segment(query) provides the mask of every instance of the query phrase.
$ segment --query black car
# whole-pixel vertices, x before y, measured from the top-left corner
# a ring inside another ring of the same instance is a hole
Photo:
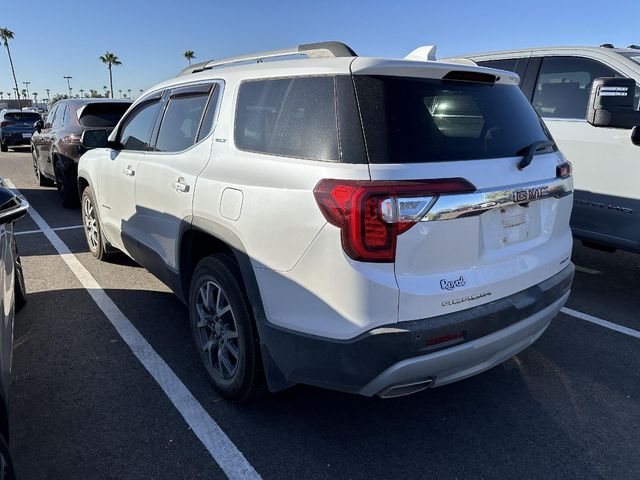
[[[32,136],[36,129],[34,123],[42,119],[40,115],[36,112],[16,110],[2,110],[0,113],[0,151],[7,152],[9,147],[18,146],[26,146],[30,144]]]
[[[41,187],[57,185],[64,207],[72,207],[78,205],[79,199],[76,180],[78,159],[86,150],[81,141],[83,132],[92,129],[98,129],[111,131],[131,104],[131,100],[93,99],[68,99],[57,102],[50,110],[45,121],[40,121],[35,124],[36,131],[31,140],[31,149],[35,174]]]

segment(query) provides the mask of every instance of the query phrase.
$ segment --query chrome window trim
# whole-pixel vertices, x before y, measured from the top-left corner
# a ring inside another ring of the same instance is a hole
[[[471,193],[444,195],[439,196],[433,206],[420,221],[424,222],[448,220],[478,215],[493,209],[514,205],[520,205],[548,198],[560,198],[573,193],[573,184],[572,177],[548,179],[541,181],[513,185],[497,189],[490,189],[482,190]],[[524,201],[516,201],[515,198],[519,192],[531,192],[534,197]]]

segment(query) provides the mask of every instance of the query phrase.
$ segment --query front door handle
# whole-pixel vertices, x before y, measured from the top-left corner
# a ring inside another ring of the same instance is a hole
[[[176,182],[173,182],[172,186],[176,191],[185,193],[189,191],[189,185],[185,183],[184,182],[184,178],[180,177]]]
[[[130,165],[123,169],[123,173],[128,176],[132,176],[131,177],[135,175],[135,171]]]

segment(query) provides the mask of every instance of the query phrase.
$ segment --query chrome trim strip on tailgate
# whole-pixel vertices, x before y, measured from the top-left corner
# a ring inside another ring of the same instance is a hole
[[[573,193],[573,184],[571,176],[564,178],[555,178],[542,181],[514,185],[496,190],[490,189],[477,191],[473,193],[446,195],[441,195],[432,207],[420,221],[432,221],[449,220],[464,217],[479,215],[489,210],[506,206],[527,203],[548,198],[560,198]]]

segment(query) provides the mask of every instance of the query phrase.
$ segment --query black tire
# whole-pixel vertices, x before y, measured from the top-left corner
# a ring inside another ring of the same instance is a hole
[[[36,159],[36,155],[34,150],[32,148],[32,155],[34,171],[36,178],[38,182],[39,186],[48,187],[54,186],[54,182],[43,175],[40,170]]]
[[[78,187],[75,179],[65,171],[63,161],[57,160],[54,167],[56,180],[56,186],[59,194],[62,200],[62,203],[65,208],[73,208],[78,206],[79,202]]]
[[[267,389],[261,361],[259,339],[252,312],[244,287],[239,269],[232,256],[224,254],[217,254],[205,258],[198,263],[192,278],[188,304],[190,321],[194,342],[211,381],[222,396],[230,400],[242,402],[261,396]],[[204,296],[210,297],[209,307],[215,298],[214,311],[205,305]],[[220,355],[228,357],[228,363],[219,361]],[[236,357],[233,362],[233,343],[235,347]],[[206,295],[207,286],[213,293]],[[216,296],[216,292],[222,292],[223,297]]]
[[[92,255],[98,259],[104,261],[108,261],[113,255],[114,249],[106,240],[103,235],[100,222],[97,211],[94,197],[91,188],[87,187],[83,191],[81,202],[82,219],[86,240]],[[91,212],[88,211],[91,207]]]
[[[20,258],[21,257],[17,256],[15,262],[15,283],[14,287],[15,301],[15,311],[19,311],[26,305],[27,297],[26,286],[24,278],[23,270],[21,264]]]
[[[7,480],[15,480],[15,473],[9,450],[8,446],[4,438],[0,435],[0,470],[0,478]]]
[[[0,143],[0,151],[3,152],[7,152],[8,150],[8,145],[5,143]]]

